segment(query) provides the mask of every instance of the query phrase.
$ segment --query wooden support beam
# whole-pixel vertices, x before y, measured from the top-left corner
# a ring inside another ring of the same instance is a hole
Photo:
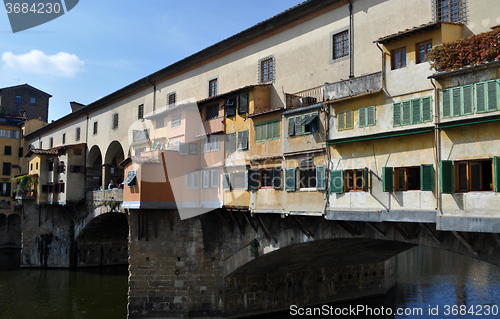
[[[371,222],[366,222],[367,225],[372,229],[384,237],[386,237],[386,234],[373,223]]]
[[[314,237],[313,233],[308,230],[307,227],[304,226],[296,216],[291,216],[291,218],[297,225],[301,230],[308,238],[313,237],[314,239]]]
[[[400,233],[406,240],[411,240],[410,236],[409,236],[399,227],[397,223],[393,223],[392,225],[396,231]]]
[[[257,234],[258,230],[250,219],[247,215],[247,212],[245,211],[242,212],[243,215],[247,221],[252,227]]]
[[[354,236],[358,236],[362,234],[357,230],[348,224],[347,222],[338,220],[336,222],[345,230],[350,233],[350,234]]]
[[[437,236],[427,225],[423,223],[419,223],[431,236],[438,244],[440,244],[442,243],[440,239]]]
[[[263,229],[265,233],[267,233],[266,237],[267,237],[269,241],[271,237],[277,244],[277,240],[267,228],[264,223],[260,216],[256,215],[255,216],[259,222],[259,223]]]
[[[479,254],[466,240],[460,233],[456,231],[452,231],[452,232],[459,241],[473,254],[477,256]]]
[[[245,236],[245,232],[244,229],[237,218],[234,215],[232,211],[228,211],[229,214],[232,219],[233,219],[241,233],[242,233],[243,236]]]
[[[219,217],[226,226],[227,227],[229,231],[233,232],[233,230],[229,223],[228,222],[219,210],[217,208],[216,212]]]
[[[414,233],[413,233],[405,223],[402,223],[400,224],[402,228],[408,235],[411,239],[416,239],[419,237]]]
[[[157,214],[155,209],[154,214],[154,230],[155,238],[157,238]]]
[[[498,245],[500,246],[500,235],[495,233],[492,233],[493,236]]]

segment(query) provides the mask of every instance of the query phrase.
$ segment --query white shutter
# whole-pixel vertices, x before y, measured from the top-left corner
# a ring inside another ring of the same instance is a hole
[[[212,170],[211,173],[211,187],[213,188],[217,188],[219,187],[220,179],[219,171],[217,170]]]
[[[205,189],[210,187],[210,171],[203,171],[203,188],[205,188]]]

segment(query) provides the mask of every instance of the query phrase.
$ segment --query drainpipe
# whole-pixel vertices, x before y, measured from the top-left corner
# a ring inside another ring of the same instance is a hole
[[[354,62],[353,57],[354,59],[353,52],[353,15],[352,11],[353,7],[351,0],[348,0],[349,4],[349,48],[350,68],[350,73],[349,78],[353,78],[354,76]]]
[[[154,114],[156,107],[156,85],[152,82],[150,81],[149,76],[147,76],[147,80],[153,87],[153,114]]]
[[[440,197],[441,195],[439,192],[439,176],[440,170],[439,172],[440,152],[440,132],[438,128],[439,120],[439,96],[437,87],[434,79],[431,79],[431,83],[434,88],[434,118],[435,128],[434,133],[435,137],[436,167],[436,172],[434,180],[435,184],[436,198],[436,210],[438,210],[442,213]]]
[[[86,122],[85,141],[85,157],[84,162],[85,168],[84,187],[84,193],[86,199],[87,189],[87,165],[87,160],[89,151],[88,148],[88,135],[89,119],[89,115],[88,113],[84,113],[86,114]]]
[[[385,53],[383,49],[380,46],[378,42],[375,42],[375,43],[380,51],[381,51],[382,57],[382,79],[381,87],[385,92],[385,69],[386,65],[385,58]]]

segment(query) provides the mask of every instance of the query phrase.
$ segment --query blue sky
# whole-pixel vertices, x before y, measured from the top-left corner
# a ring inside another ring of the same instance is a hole
[[[49,122],[70,113],[70,100],[88,104],[152,73],[298,4],[301,0],[260,0],[244,1],[218,0],[206,1],[135,0],[119,1],[115,0],[91,1],[81,0],[73,10],[54,20],[34,28],[16,33],[12,33],[6,11],[0,12],[0,88],[27,83],[52,95],[49,112]]]

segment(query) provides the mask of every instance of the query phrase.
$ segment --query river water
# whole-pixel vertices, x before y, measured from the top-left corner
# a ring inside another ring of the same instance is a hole
[[[423,247],[417,247],[397,255],[397,285],[385,297],[357,301],[352,303],[331,305],[333,309],[342,309],[350,307],[370,307],[374,313],[383,306],[386,315],[370,316],[361,311],[357,317],[392,318],[500,318],[500,268],[449,252]],[[20,270],[18,266],[19,252],[0,251],[0,319],[7,319],[64,319],[126,319],[127,288],[127,266],[73,271],[69,270]],[[266,318],[297,318],[287,312],[266,316]],[[387,308],[394,312],[400,309],[401,315],[387,315]],[[331,310],[327,317],[355,317],[357,316],[334,316],[334,310]]]

